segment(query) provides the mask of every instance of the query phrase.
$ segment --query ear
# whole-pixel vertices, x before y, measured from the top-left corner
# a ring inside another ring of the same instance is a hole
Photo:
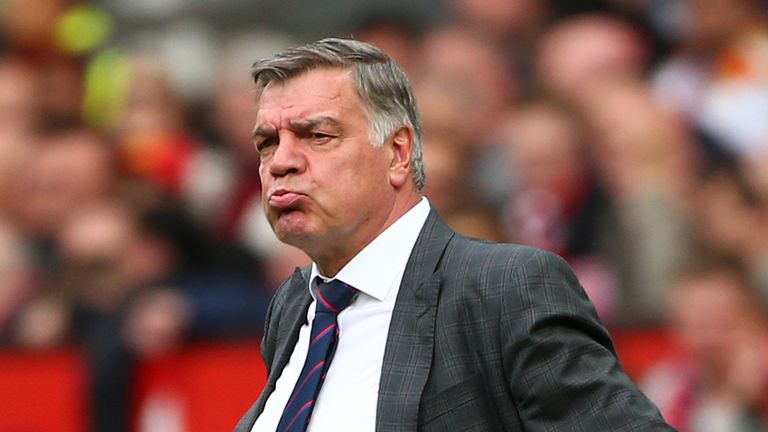
[[[402,187],[411,177],[411,153],[413,148],[414,142],[413,130],[409,126],[404,126],[393,133],[389,145],[391,146],[390,157],[390,163],[388,173],[390,182],[393,187],[398,188]]]

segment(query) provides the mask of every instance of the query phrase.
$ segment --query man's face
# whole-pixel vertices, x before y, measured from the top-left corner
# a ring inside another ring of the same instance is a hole
[[[730,273],[708,275],[681,282],[679,286],[674,287],[670,296],[670,317],[673,333],[694,358],[698,362],[709,369],[711,373],[723,374],[728,370],[735,352],[745,340],[749,340],[750,332],[754,330],[754,324],[748,301],[738,287],[739,282]]]
[[[388,178],[387,151],[373,146],[369,139],[368,120],[348,71],[339,69],[316,69],[282,82],[271,82],[261,93],[254,132],[254,143],[261,157],[260,174],[263,186],[263,204],[268,219],[279,240],[305,250],[310,256],[335,253],[335,249],[364,245],[378,233],[373,232],[386,220],[394,192]]]

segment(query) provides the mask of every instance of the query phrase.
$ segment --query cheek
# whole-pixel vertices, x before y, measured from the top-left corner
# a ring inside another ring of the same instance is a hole
[[[385,175],[380,173],[375,167],[368,165],[353,165],[342,167],[331,173],[332,180],[321,193],[332,197],[333,202],[341,212],[340,216],[344,217],[368,207],[369,203],[378,202],[383,196],[383,183],[387,181]]]
[[[348,170],[351,174],[347,180],[351,186],[357,189],[362,193],[371,194],[383,193],[389,184],[389,180],[387,167],[382,157],[375,155],[358,162]],[[376,199],[376,194],[370,198]]]
[[[363,148],[360,152],[340,152],[332,157],[327,153],[323,159],[316,159],[309,164],[311,181],[317,198],[324,201],[331,200],[338,206],[353,207],[362,200],[377,200],[377,196],[384,192],[388,182],[386,161],[382,152],[374,149]],[[365,146],[371,145],[366,143],[354,143],[354,145]]]
[[[269,176],[267,175],[268,171],[268,168],[266,163],[260,160],[260,164],[258,170],[260,182],[263,184],[267,181]]]

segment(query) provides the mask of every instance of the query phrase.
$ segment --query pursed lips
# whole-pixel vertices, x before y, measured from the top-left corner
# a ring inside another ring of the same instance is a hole
[[[283,188],[278,188],[271,192],[270,192],[268,200],[269,205],[277,209],[283,210],[293,208],[299,199],[300,200],[304,195],[303,193]]]

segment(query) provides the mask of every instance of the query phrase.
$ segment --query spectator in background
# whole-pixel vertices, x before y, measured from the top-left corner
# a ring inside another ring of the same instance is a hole
[[[545,29],[551,14],[550,2],[537,0],[449,0],[447,5],[453,16],[455,22],[473,32],[477,33],[500,47],[501,61],[512,70],[517,80],[524,85],[532,84],[535,79],[531,62],[538,40]]]
[[[18,342],[26,346],[46,347],[74,341],[84,343],[88,353],[91,381],[92,430],[100,431],[125,431],[128,420],[132,373],[135,359],[159,356],[174,350],[190,338],[226,338],[236,336],[255,336],[261,329],[270,294],[246,275],[224,270],[215,249],[186,217],[168,204],[169,200],[150,185],[140,186],[138,190],[130,190],[110,200],[77,209],[60,228],[55,244],[58,260],[45,284],[46,289],[22,311],[17,330]]]
[[[577,101],[591,96],[589,84],[616,76],[639,78],[644,72],[648,64],[649,53],[644,36],[633,26],[612,15],[596,14],[583,14],[556,23],[544,33],[539,41],[535,59],[536,76],[545,88],[557,95],[571,101]]]
[[[619,314],[624,324],[659,322],[664,296],[664,290],[692,250],[692,238],[687,211],[690,207],[696,168],[700,154],[696,142],[682,122],[661,109],[641,82],[634,79],[616,79],[593,83],[588,90],[591,97],[582,101],[583,112],[593,135],[586,141],[595,164],[595,173],[611,199],[611,212],[616,230],[610,237],[605,255],[617,272],[621,289]]]
[[[666,420],[681,432],[756,432],[765,430],[768,425],[768,343],[764,304],[756,295],[745,276],[738,267],[726,261],[717,260],[690,266],[671,286],[668,293],[667,319],[673,336],[681,348],[679,354],[671,355],[653,369],[645,379],[643,387],[650,399],[657,403]]]
[[[591,194],[598,194],[590,177],[590,166],[584,142],[584,129],[573,112],[555,98],[535,97],[516,106],[506,117],[497,130],[495,138],[503,147],[505,159],[512,174],[516,179],[517,192],[506,208],[506,228],[510,237],[522,242],[546,249],[566,257],[588,253],[592,250],[594,227],[568,228],[558,225],[572,219],[579,219],[578,213],[583,210],[599,214],[600,208],[588,209]],[[584,216],[581,223],[593,224],[594,217]]]
[[[438,70],[430,70],[418,75],[414,83],[414,89],[422,116],[426,136],[442,142],[453,151],[465,156],[469,149],[477,145],[477,141],[482,138],[482,126],[489,120],[485,117],[489,114],[485,99],[477,88],[463,79],[451,76]]]
[[[185,127],[184,105],[175,92],[162,65],[158,60],[148,56],[133,55],[128,62],[129,83],[122,110],[112,127],[119,149],[119,155],[122,163],[129,173],[143,177],[162,187],[170,194],[180,197],[184,190],[184,184],[189,174],[188,168],[191,161],[200,150],[200,144]]]
[[[40,269],[47,269],[55,260],[54,242],[62,227],[76,211],[105,201],[114,190],[117,174],[114,163],[114,156],[107,144],[100,136],[88,130],[79,129],[63,132],[51,133],[41,137],[24,160],[15,183],[18,188],[15,205],[16,222],[32,243]]]
[[[569,261],[604,321],[611,323],[619,288],[613,271],[605,257],[604,243],[608,234],[610,204],[592,172],[592,164],[585,143],[586,129],[574,110],[555,98],[541,95],[520,103],[506,115],[494,134],[494,139],[500,147],[510,175],[515,178],[516,189],[506,198],[502,211],[504,228],[509,240],[545,249],[561,255]]]
[[[425,35],[419,53],[421,69],[415,80],[415,91],[417,95],[422,94],[419,87],[428,81],[437,78],[448,86],[442,91],[454,92],[458,90],[466,95],[471,95],[471,103],[461,105],[461,111],[465,117],[459,117],[452,128],[460,132],[457,136],[462,138],[461,143],[474,147],[482,144],[483,131],[491,127],[508,103],[513,100],[517,92],[517,77],[513,68],[506,63],[503,52],[498,44],[476,32],[455,25],[437,29]]]
[[[413,87],[424,125],[425,157],[446,165],[426,169],[441,177],[431,190],[426,191],[427,196],[435,194],[449,224],[460,232],[470,235],[497,239],[501,238],[493,199],[488,199],[487,186],[493,185],[492,189],[508,190],[496,175],[499,170],[489,169],[487,165],[495,166],[494,161],[484,159],[490,150],[487,146],[489,142],[486,131],[495,126],[500,116],[516,96],[518,84],[517,72],[508,60],[502,45],[480,31],[456,24],[439,28],[426,34],[420,47],[419,56],[422,60],[413,81]],[[461,185],[452,191],[445,189],[444,184]],[[482,177],[482,181],[473,181],[478,176]],[[450,173],[450,168],[460,171]]]

